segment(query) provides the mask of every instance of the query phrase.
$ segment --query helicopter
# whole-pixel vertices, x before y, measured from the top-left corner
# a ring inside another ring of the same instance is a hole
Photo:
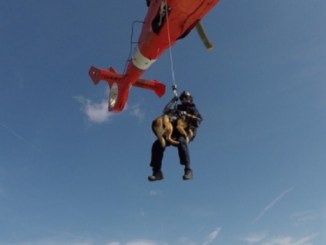
[[[161,97],[165,94],[166,86],[162,83],[156,80],[149,80],[141,78],[143,74],[166,50],[172,46],[179,40],[185,37],[195,28],[198,32],[200,37],[207,49],[211,49],[212,45],[208,38],[200,21],[220,0],[146,0],[148,10],[143,22],[141,32],[137,44],[133,53],[127,64],[124,74],[118,73],[114,68],[102,69],[92,66],[89,70],[89,75],[95,86],[102,80],[106,81],[110,88],[108,104],[108,111],[117,112],[123,111],[128,99],[130,87],[138,87],[155,92],[157,96]]]

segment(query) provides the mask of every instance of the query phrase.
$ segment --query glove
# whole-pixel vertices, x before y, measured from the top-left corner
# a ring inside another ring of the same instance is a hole
[[[185,111],[180,111],[180,116],[186,116],[187,114],[187,112]]]

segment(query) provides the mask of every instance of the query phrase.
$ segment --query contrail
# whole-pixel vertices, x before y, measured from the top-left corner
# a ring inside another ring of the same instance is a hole
[[[286,190],[283,192],[268,205],[264,208],[256,218],[255,221],[256,222],[270,209],[278,202],[287,194],[290,192],[295,188],[293,187],[289,188],[291,189]]]
[[[14,130],[6,125],[0,122],[0,126],[1,126],[7,130],[18,139],[31,146],[35,148],[36,147],[25,138],[19,134]]]

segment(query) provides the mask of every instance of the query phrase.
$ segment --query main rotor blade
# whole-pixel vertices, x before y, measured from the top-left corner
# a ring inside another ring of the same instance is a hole
[[[213,49],[213,45],[208,38],[208,37],[205,32],[203,25],[202,26],[201,22],[198,22],[196,26],[196,29],[198,33],[200,38],[205,46],[208,50],[212,50]]]

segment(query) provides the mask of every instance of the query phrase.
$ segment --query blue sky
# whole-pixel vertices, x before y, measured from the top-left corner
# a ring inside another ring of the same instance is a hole
[[[190,90],[204,119],[195,141],[190,146],[194,180],[186,182],[182,181],[183,170],[179,163],[176,149],[170,148],[166,151],[163,168],[165,180],[155,183],[148,183],[150,148],[155,138],[150,129],[151,121],[161,113],[163,107],[173,94],[169,89],[172,84],[170,59],[167,52],[144,74],[144,78],[160,80],[167,85],[168,91],[162,99],[147,91],[134,88],[131,92],[126,110],[119,114],[106,113],[107,87],[104,82],[95,87],[86,73],[91,65],[104,68],[111,66],[122,72],[130,51],[131,23],[135,20],[142,20],[147,10],[144,1],[96,1],[0,0],[0,245],[226,245],[321,245],[326,243],[326,150],[326,27],[326,2],[322,0],[276,0],[272,1],[252,0],[222,0],[203,21],[207,32],[216,47],[210,52],[205,50],[194,32],[172,48],[175,75],[179,90]],[[138,40],[139,24],[135,29],[134,40]]]

